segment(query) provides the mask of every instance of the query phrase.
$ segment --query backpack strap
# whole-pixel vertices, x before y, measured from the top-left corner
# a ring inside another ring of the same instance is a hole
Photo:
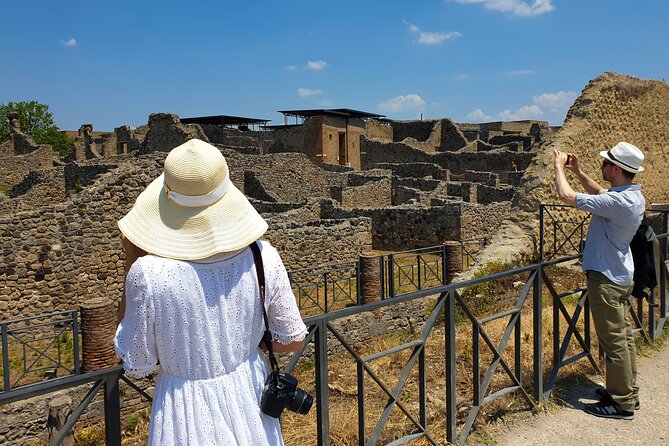
[[[272,370],[278,372],[278,364],[274,355],[272,347],[272,334],[269,328],[267,311],[265,305],[265,276],[261,252],[257,240],[250,245],[250,247],[253,255],[256,268],[256,272],[258,281],[261,300],[261,305],[265,327],[261,343],[264,343],[267,350]]]

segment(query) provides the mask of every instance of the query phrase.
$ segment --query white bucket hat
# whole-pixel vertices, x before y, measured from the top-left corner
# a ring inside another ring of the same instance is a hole
[[[165,160],[164,172],[141,193],[129,213],[117,223],[124,236],[139,248],[158,256],[182,260],[199,260],[221,252],[228,252],[240,249],[259,239],[267,231],[267,224],[245,197],[231,182],[228,167],[224,157],[216,147],[197,139],[193,139],[171,150]]]
[[[641,165],[644,160],[644,154],[638,147],[626,142],[620,142],[608,151],[601,151],[600,155],[609,161],[617,165],[628,172],[637,173],[644,171],[644,169]]]

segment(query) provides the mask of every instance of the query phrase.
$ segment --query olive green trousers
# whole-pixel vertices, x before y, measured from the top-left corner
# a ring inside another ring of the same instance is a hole
[[[606,389],[622,410],[633,411],[638,398],[636,350],[632,328],[629,318],[632,285],[628,286],[621,286],[614,283],[601,273],[590,269],[587,273],[587,290],[592,317],[600,344],[606,359]]]

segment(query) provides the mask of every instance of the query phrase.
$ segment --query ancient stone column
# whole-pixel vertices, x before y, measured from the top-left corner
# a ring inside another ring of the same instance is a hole
[[[446,265],[445,270],[446,275],[445,280],[446,283],[451,283],[458,274],[462,272],[462,248],[460,243],[456,241],[444,241],[445,249],[445,261]]]
[[[102,297],[86,300],[80,307],[81,319],[83,361],[82,370],[86,372],[103,369],[117,364],[118,360],[115,354],[113,343],[113,339],[115,334],[116,322],[114,315],[114,304],[110,299]]]
[[[71,413],[72,399],[66,395],[61,395],[51,400],[48,404],[48,417],[47,422],[49,441],[50,442],[56,437],[59,431],[64,425]],[[70,432],[63,440],[60,444],[64,446],[75,446],[74,435]]]
[[[360,278],[361,282],[360,286],[361,294],[361,303],[363,304],[380,300],[381,294],[380,271],[380,266],[379,257],[371,253],[361,253],[359,257],[360,271]]]

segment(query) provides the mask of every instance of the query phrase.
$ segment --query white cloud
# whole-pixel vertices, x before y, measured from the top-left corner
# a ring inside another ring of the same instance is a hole
[[[556,93],[544,93],[533,97],[533,104],[529,105],[523,105],[516,110],[506,109],[494,115],[488,115],[478,108],[466,115],[465,118],[471,122],[478,122],[495,121],[500,120],[505,121],[535,119],[540,119],[547,120],[551,122],[560,122],[563,120],[567,110],[577,97],[577,93],[560,91]]]
[[[290,71],[296,71],[297,69],[298,68],[294,65],[287,65],[285,68],[285,70]]]
[[[578,96],[576,92],[567,92],[561,91],[557,93],[545,93],[534,97],[533,100],[535,104],[548,109],[566,110],[574,101]]]
[[[496,115],[498,119],[504,121],[512,121],[519,120],[536,119],[540,118],[543,113],[542,109],[537,105],[526,105],[522,106],[514,112],[510,109],[506,109]]]
[[[520,0],[450,0],[458,3],[467,4],[482,4],[485,8],[490,10],[508,13],[518,16],[535,16],[550,12],[554,10],[554,6],[552,4],[552,0],[532,0],[528,1]]]
[[[319,105],[326,108],[334,106],[334,102],[328,99],[323,99],[325,100],[320,101]]]
[[[378,109],[384,112],[403,112],[413,110],[424,110],[426,103],[419,95],[416,94],[400,95],[396,97],[378,104]]]
[[[305,69],[317,71],[323,70],[327,65],[327,62],[326,62],[322,60],[318,60],[316,61],[308,61],[307,66],[306,64]]]
[[[519,70],[512,70],[501,73],[502,76],[515,76],[534,75],[536,71],[529,69],[521,69]]]
[[[302,97],[306,97],[318,95],[322,93],[323,91],[319,89],[298,88],[297,91],[299,96]]]
[[[77,41],[75,38],[71,38],[66,41],[61,40],[61,44],[67,47],[74,47],[77,45]]]
[[[457,74],[454,78],[454,79],[459,81],[471,79],[471,75],[464,73],[460,73],[462,74]]]
[[[427,45],[438,45],[446,41],[455,39],[462,36],[462,34],[456,31],[427,32],[423,31],[417,26],[413,24],[406,21],[403,21],[410,33],[419,34],[418,44]]]
[[[445,32],[424,32],[420,31],[419,44],[430,45],[436,45],[440,44],[445,41],[454,39],[462,35],[458,32],[453,31]]]
[[[480,122],[491,121],[492,117],[485,114],[481,109],[477,108],[465,116],[465,118],[472,122]]]

